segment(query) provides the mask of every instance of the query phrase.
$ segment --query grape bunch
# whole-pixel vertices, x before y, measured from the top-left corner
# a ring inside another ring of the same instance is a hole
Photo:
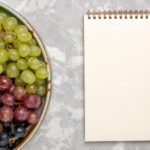
[[[41,50],[37,43],[32,34],[25,25],[21,24],[14,16],[8,16],[5,12],[0,12],[0,149],[13,149],[19,140],[23,138],[27,133],[28,129],[29,129],[38,123],[40,116],[38,110],[42,105],[42,100],[46,93],[48,73]]]

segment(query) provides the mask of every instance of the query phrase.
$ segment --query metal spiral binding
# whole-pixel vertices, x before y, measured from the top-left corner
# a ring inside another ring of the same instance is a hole
[[[88,18],[89,19],[138,19],[138,18],[142,19],[146,18],[144,19],[148,19],[150,14],[150,11],[148,10],[143,11],[143,10],[121,10],[117,11],[89,11],[87,12]]]

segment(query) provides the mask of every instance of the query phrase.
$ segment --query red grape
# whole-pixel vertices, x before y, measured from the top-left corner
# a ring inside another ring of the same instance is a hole
[[[42,101],[40,97],[41,96],[39,96],[35,94],[26,94],[23,98],[23,105],[27,108],[31,109],[35,109],[40,107],[42,103]]]
[[[0,124],[0,135],[3,131],[3,125],[1,121]]]
[[[12,108],[7,106],[2,106],[4,107],[0,108],[0,120],[3,122],[8,122],[12,121],[13,117],[13,109]]]
[[[15,87],[15,88],[13,92],[14,95],[17,100],[22,100],[22,98],[26,93],[26,91],[24,87],[19,86]]]
[[[12,80],[6,76],[0,76],[0,91],[4,91],[10,89],[10,88],[12,85]]]
[[[13,93],[14,89],[15,89],[15,85],[13,83],[8,91],[7,89],[8,94],[9,93]]]
[[[19,106],[15,109],[14,114],[14,118],[19,121],[24,121],[28,119],[29,113],[28,109],[26,109],[26,108],[22,106]]]
[[[29,124],[36,124],[39,120],[39,114],[38,113],[34,111],[30,111],[29,114],[28,120],[27,120]]]
[[[2,96],[2,100],[3,104],[11,107],[12,106],[15,104],[15,98],[12,94],[8,93],[6,93]]]

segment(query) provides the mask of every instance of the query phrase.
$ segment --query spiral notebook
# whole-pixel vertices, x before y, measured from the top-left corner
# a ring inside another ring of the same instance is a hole
[[[85,116],[85,141],[146,141],[150,140],[150,22],[149,11],[118,11],[110,12],[112,11],[96,12],[92,11],[87,13],[84,17],[84,42],[85,56],[84,60],[85,66]]]

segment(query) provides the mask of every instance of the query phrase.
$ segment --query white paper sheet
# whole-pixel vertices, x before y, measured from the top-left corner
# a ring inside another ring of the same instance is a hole
[[[88,19],[86,14],[84,17],[84,32],[85,66],[85,141],[129,141],[150,140],[150,19]]]

